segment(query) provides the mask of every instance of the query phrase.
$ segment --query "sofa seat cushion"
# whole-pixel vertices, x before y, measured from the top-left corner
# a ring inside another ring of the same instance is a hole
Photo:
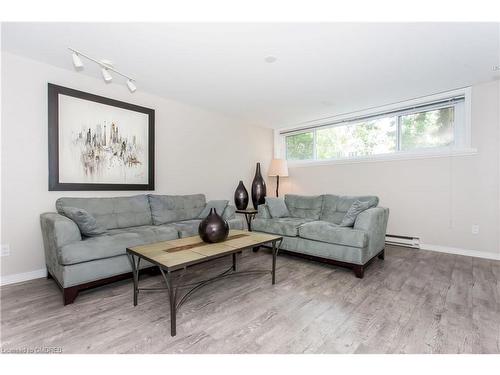
[[[178,232],[173,228],[166,226],[141,226],[139,227],[133,227],[125,229],[119,229],[111,230],[107,233],[103,235],[89,238],[80,241],[67,244],[58,249],[58,260],[61,265],[69,265],[122,255],[126,254],[126,248],[146,244],[174,239],[178,238]]]
[[[145,226],[142,226],[126,228],[109,230],[108,232],[110,235],[114,235],[124,233],[135,233],[142,236],[146,239],[151,239],[158,242],[179,238],[175,236],[177,234],[174,229],[168,226],[164,225],[162,226],[149,225]]]
[[[261,219],[257,218],[252,221],[252,230],[262,232],[276,234],[286,236],[297,236],[299,232],[299,227],[304,224],[311,221],[307,219],[293,218],[281,218]]]
[[[192,219],[194,220],[189,220],[172,223],[167,225],[169,227],[173,228],[178,232],[178,236],[181,238],[198,235],[198,228],[201,221],[201,219]]]
[[[298,228],[300,238],[309,239],[334,244],[362,248],[366,247],[368,243],[368,236],[366,232],[346,227],[341,227],[335,224],[323,221],[315,221],[313,222],[305,223]]]

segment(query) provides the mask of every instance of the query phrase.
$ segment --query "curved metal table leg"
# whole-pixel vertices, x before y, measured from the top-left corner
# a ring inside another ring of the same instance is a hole
[[[139,271],[139,267],[141,258],[137,256],[138,260],[136,264],[134,255],[127,253],[129,261],[130,261],[132,269],[133,279],[133,300],[134,306],[137,306],[138,294],[139,290],[138,285]]]
[[[273,241],[272,244],[272,284],[274,285],[276,282],[276,276],[275,278],[276,270],[276,259],[283,240],[282,238],[276,246],[277,241]]]
[[[187,268],[184,268],[182,273],[177,279],[176,285],[175,286],[172,279],[172,275],[171,271],[165,272],[160,266],[159,268],[168,289],[170,310],[171,330],[171,336],[176,336],[176,322],[177,300],[178,290],[180,283],[179,281],[182,279],[186,272]]]

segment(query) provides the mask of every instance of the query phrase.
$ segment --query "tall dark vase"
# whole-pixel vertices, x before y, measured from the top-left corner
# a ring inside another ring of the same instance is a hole
[[[204,242],[213,243],[224,241],[227,237],[229,232],[229,226],[227,222],[219,215],[217,213],[215,208],[211,208],[208,216],[204,219],[203,219],[199,225],[198,232],[201,238]]]
[[[243,181],[239,181],[239,183],[236,189],[234,194],[234,198],[235,206],[236,206],[238,210],[244,210],[248,207],[249,197],[248,192],[243,183]]]
[[[266,189],[266,185],[264,180],[261,174],[260,163],[257,163],[256,168],[256,172],[252,184],[252,202],[255,210],[258,205],[265,203]]]

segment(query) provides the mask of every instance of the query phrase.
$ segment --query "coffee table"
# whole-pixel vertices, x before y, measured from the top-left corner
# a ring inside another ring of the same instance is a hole
[[[176,336],[176,312],[191,294],[200,288],[219,279],[237,275],[271,273],[273,285],[276,281],[275,273],[276,267],[276,259],[283,237],[275,235],[237,230],[230,230],[228,237],[224,242],[211,244],[203,242],[199,236],[189,237],[127,248],[127,253],[133,270],[133,304],[137,305],[139,291],[150,291],[167,290],[169,298],[171,325],[171,336]],[[272,244],[272,270],[255,270],[237,271],[237,255],[246,249],[250,249],[265,244]],[[186,284],[181,283],[182,279],[186,273],[187,267],[229,255],[232,255],[232,264],[230,268],[219,274],[200,281],[193,282]],[[161,288],[139,288],[139,266],[142,258],[158,267],[167,287]],[[180,297],[179,290],[189,289]],[[175,278],[174,271],[181,271]]]

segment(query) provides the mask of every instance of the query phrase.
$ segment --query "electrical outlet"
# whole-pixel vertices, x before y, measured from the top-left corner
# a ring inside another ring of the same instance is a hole
[[[2,257],[11,255],[10,254],[10,245],[8,244],[2,244],[1,246],[0,255]]]
[[[475,224],[473,224],[471,230],[472,234],[476,234],[475,235],[479,234],[479,225]]]

